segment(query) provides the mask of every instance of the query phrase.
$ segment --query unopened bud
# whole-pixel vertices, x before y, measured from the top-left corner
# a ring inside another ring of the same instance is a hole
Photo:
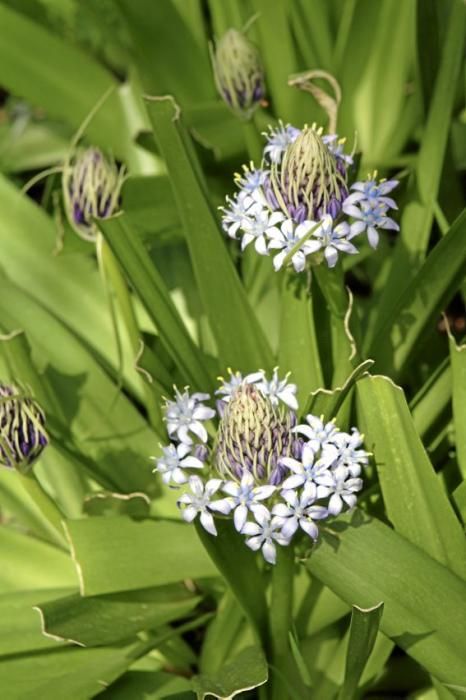
[[[24,395],[18,387],[0,384],[0,465],[9,468],[14,468],[23,473],[29,472],[34,462],[40,455],[48,443],[48,439],[45,429],[45,414],[37,402],[30,397]]]
[[[107,159],[98,148],[89,148],[77,154],[74,159],[65,169],[63,177],[63,190],[67,216],[76,233],[86,240],[95,240],[98,231],[94,223],[93,218],[108,218],[118,210],[119,197],[125,174],[124,168],[119,168],[114,161]]]
[[[215,49],[212,53],[212,60],[216,85],[221,96],[231,110],[243,118],[248,119],[263,99],[265,94],[264,74],[258,50],[242,33],[234,29],[229,29],[217,43]]]

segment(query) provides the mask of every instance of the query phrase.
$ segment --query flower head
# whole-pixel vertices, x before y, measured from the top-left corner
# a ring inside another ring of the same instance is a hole
[[[280,163],[283,155],[290,144],[294,142],[300,133],[300,130],[288,124],[284,126],[282,122],[279,122],[279,126],[275,128],[269,127],[269,132],[264,134],[267,139],[267,143],[264,149],[264,157],[272,163]]]
[[[362,486],[361,469],[367,465],[369,454],[362,449],[362,436],[355,427],[348,433],[340,431],[333,422],[308,414],[305,423],[297,425],[296,415],[298,411],[297,386],[289,381],[286,374],[282,379],[276,367],[271,376],[262,370],[245,375],[229,370],[229,380],[220,379],[216,411],[205,405],[210,395],[175,390],[175,399],[166,403],[167,430],[172,440],[156,461],[156,471],[170,488],[180,488],[184,491],[177,501],[184,520],[191,523],[197,516],[203,528],[212,535],[217,535],[215,518],[232,518],[235,530],[246,537],[246,545],[255,551],[260,550],[268,563],[275,563],[277,545],[288,546],[294,536],[304,533],[315,540],[318,536],[319,522],[340,512],[345,506],[352,507]],[[202,423],[211,419],[210,432],[217,431],[211,439]]]
[[[241,117],[249,119],[255,110],[259,106],[265,95],[265,87],[263,69],[258,50],[247,38],[243,33],[234,29],[229,29],[216,44],[215,51],[211,52],[216,85],[220,95],[231,110]]]
[[[40,455],[48,443],[48,438],[45,429],[45,414],[37,402],[29,396],[23,394],[19,388],[13,385],[0,384],[0,465],[10,468],[14,468],[24,473],[30,470],[34,462]]]
[[[63,176],[63,192],[66,210],[69,221],[76,233],[86,240],[95,241],[97,230],[93,218],[108,218],[117,211],[121,189],[125,176],[125,168],[119,168],[114,161],[108,160],[99,149],[92,147],[78,153],[65,168]]]

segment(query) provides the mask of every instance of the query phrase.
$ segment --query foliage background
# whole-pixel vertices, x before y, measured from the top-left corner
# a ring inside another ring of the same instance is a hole
[[[274,668],[268,670],[253,630],[268,630],[264,637],[287,658],[286,691],[292,698],[385,697],[449,698],[464,695],[466,684],[464,621],[466,617],[464,519],[466,512],[466,354],[460,340],[464,330],[465,217],[464,213],[465,119],[463,87],[464,4],[458,0],[118,0],[1,0],[0,225],[0,376],[28,384],[47,412],[51,442],[34,473],[64,517],[65,529],[52,525],[15,472],[1,471],[0,684],[3,698],[187,698],[211,693],[222,698],[271,680],[245,697],[273,690]],[[180,523],[172,494],[160,488],[149,460],[165,437],[158,406],[174,382],[205,390],[228,366],[248,371],[277,364],[291,372],[311,410],[363,428],[375,462],[360,510],[338,522],[307,559],[296,566],[292,624],[284,629],[280,616],[292,599],[270,606],[269,576],[226,530],[206,553],[194,529]],[[371,168],[400,179],[401,234],[385,238],[375,254],[367,248],[333,274],[315,275],[310,286],[273,273],[268,260],[242,259],[222,237],[215,208],[232,189],[232,176],[249,157],[251,134],[216,97],[207,44],[232,26],[240,29],[255,12],[259,15],[249,32],[263,58],[270,102],[255,117],[256,136],[277,118],[299,125],[327,119],[312,98],[287,86],[288,75],[311,68],[325,69],[337,77],[343,93],[337,131],[352,143],[356,131],[363,175]],[[98,267],[95,248],[75,237],[60,210],[60,175],[53,174],[22,193],[30,177],[66,159],[72,137],[107,89],[115,88],[85,129],[85,139],[126,163],[130,174],[122,194],[123,216],[100,223],[104,238]],[[350,323],[355,349],[345,330],[349,300],[345,283],[354,297]],[[375,611],[351,615],[351,605]],[[174,96],[160,102],[143,96]]]

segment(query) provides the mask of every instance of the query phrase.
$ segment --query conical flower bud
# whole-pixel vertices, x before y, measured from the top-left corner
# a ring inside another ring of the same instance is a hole
[[[291,431],[296,422],[295,414],[281,407],[274,407],[269,398],[263,395],[255,385],[244,383],[235,392],[226,406],[219,425],[214,460],[217,471],[225,478],[240,480],[245,472],[251,472],[258,483],[270,483],[277,485],[282,481],[285,470],[280,467],[280,458],[294,455],[299,448],[300,440]]]
[[[319,221],[324,215],[329,214],[334,218],[338,216],[344,200],[348,194],[344,161],[333,154],[324,142],[320,131],[313,127],[306,127],[296,139],[287,148],[280,163],[272,164],[270,182],[266,190],[266,196],[273,208],[280,207],[286,216],[300,223],[306,220]]]
[[[48,439],[45,430],[45,414],[36,401],[22,393],[17,387],[0,384],[0,466],[17,469],[23,473],[29,471],[33,463],[39,456],[48,443]]]
[[[120,193],[125,174],[124,168],[118,168],[115,162],[107,159],[98,148],[89,148],[77,154],[72,163],[65,167],[63,178],[63,190],[66,209],[68,218],[76,233],[86,240],[96,240],[97,230],[93,222],[93,218],[106,218],[117,212]]]
[[[265,96],[265,90],[263,70],[259,54],[255,46],[240,32],[234,29],[229,29],[217,43],[212,58],[215,80],[219,93],[230,109],[243,118],[249,118]]]

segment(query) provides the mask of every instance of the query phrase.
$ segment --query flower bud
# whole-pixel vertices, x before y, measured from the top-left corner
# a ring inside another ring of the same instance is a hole
[[[108,218],[117,211],[121,188],[124,180],[125,173],[124,168],[118,168],[115,162],[107,159],[98,148],[89,148],[77,154],[73,161],[65,169],[63,177],[63,190],[67,216],[76,233],[86,240],[94,241],[97,234],[97,229],[93,221],[94,218]]]
[[[233,112],[246,119],[250,117],[265,95],[265,86],[262,66],[259,54],[255,46],[240,32],[234,29],[229,29],[217,43],[214,52],[212,50],[212,60],[216,85],[222,98]]]
[[[333,154],[322,138],[320,131],[313,126],[304,128],[297,138],[287,148],[280,163],[272,164],[270,182],[265,188],[266,197],[273,208],[281,208],[285,215],[300,224],[305,220],[318,221],[327,213],[335,219],[341,211],[342,203],[348,194],[344,162]]]
[[[40,455],[49,441],[44,427],[45,423],[45,414],[37,402],[22,393],[17,387],[0,384],[0,465],[9,468],[14,468],[23,473],[29,471],[33,463]]]
[[[224,408],[218,431],[216,447],[214,453],[214,462],[219,473],[222,477],[239,481],[245,472],[251,472],[257,482],[279,484],[283,479],[285,470],[280,467],[280,458],[294,454],[295,443],[299,443],[299,438],[291,432],[296,422],[295,414],[282,407],[274,407],[268,397],[264,396],[254,384],[244,383],[238,388]]]

